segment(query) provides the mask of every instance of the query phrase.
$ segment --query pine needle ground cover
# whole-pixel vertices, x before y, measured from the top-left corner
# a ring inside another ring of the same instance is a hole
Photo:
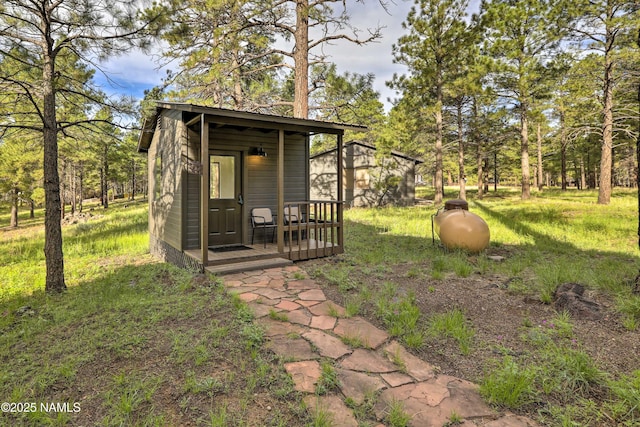
[[[469,210],[484,218],[491,230],[491,245],[480,255],[443,249],[437,238],[432,242],[431,217],[437,210],[428,204],[405,208],[353,209],[346,211],[345,252],[336,259],[309,261],[304,267],[322,283],[327,296],[347,308],[351,315],[362,315],[390,332],[425,361],[435,364],[442,373],[461,377],[480,384],[484,398],[499,408],[525,414],[548,426],[631,426],[640,424],[640,327],[640,298],[637,281],[640,265],[637,230],[638,218],[636,191],[615,191],[610,206],[596,205],[597,191],[546,190],[523,202],[517,190],[502,189],[477,201],[472,190],[468,196]],[[557,307],[555,290],[564,283],[578,284],[585,288],[584,297],[598,304],[598,319],[589,319]]]

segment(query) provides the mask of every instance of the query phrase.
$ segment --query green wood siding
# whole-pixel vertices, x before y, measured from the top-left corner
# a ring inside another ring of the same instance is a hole
[[[277,131],[237,130],[230,128],[220,128],[211,130],[210,141],[210,150],[242,151],[244,155],[243,164],[246,171],[244,175],[247,181],[243,185],[245,189],[243,196],[245,202],[243,224],[245,224],[245,243],[249,242],[251,237],[250,220],[251,209],[255,207],[268,207],[277,212],[277,141],[278,135]],[[308,144],[305,136],[297,134],[286,134],[285,139],[285,201],[303,201],[308,199]],[[267,157],[250,156],[251,149],[261,147],[267,152]]]
[[[162,180],[161,193],[151,199],[149,220],[151,233],[159,239],[178,249],[195,249],[200,247],[200,175],[189,166],[200,163],[199,154],[200,135],[189,130],[189,138],[180,112],[168,110],[162,114],[149,150],[149,160],[162,156]],[[243,173],[243,198],[245,202],[243,212],[244,242],[248,243],[251,239],[250,212],[253,207],[270,207],[275,213],[277,209],[277,179],[276,172],[278,132],[226,127],[217,128],[211,127],[209,150],[238,151],[242,153]],[[298,134],[285,134],[285,201],[306,201],[309,197],[309,182],[308,141],[306,136]],[[267,157],[250,156],[251,150],[261,146],[268,153]],[[149,165],[150,189],[155,185],[153,166],[154,162],[150,160]]]

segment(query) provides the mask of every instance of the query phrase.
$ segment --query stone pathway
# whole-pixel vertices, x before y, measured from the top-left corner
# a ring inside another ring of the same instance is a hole
[[[344,402],[349,401],[352,405],[361,405],[370,396],[378,394],[373,410],[382,427],[391,407],[400,404],[405,414],[411,417],[410,426],[423,427],[438,426],[533,427],[538,425],[530,419],[512,414],[499,414],[483,402],[475,384],[455,377],[437,374],[432,366],[411,354],[385,332],[359,317],[344,317],[345,309],[327,300],[319,285],[297,266],[283,267],[222,276],[230,292],[236,294],[252,308],[259,323],[265,327],[269,348],[288,362],[284,366],[293,379],[296,390],[307,393],[304,401],[311,413],[321,411],[330,414],[334,427],[358,427],[354,413]],[[322,360],[331,360],[338,379],[340,391],[317,396],[316,387],[322,373]],[[450,423],[455,416],[462,420],[456,424]]]

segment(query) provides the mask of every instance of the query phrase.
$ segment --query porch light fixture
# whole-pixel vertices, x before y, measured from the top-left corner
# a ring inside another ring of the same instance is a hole
[[[250,155],[254,156],[263,157],[267,157],[267,153],[264,150],[262,146],[258,147],[251,148]]]

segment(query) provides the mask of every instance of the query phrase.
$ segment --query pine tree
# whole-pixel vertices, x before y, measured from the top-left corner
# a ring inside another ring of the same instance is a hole
[[[19,73],[30,75],[28,79],[16,78],[16,71],[0,67],[0,89],[14,96],[0,100],[19,101],[21,105],[28,105],[27,109],[13,111],[10,122],[3,122],[0,127],[30,129],[42,133],[45,204],[45,240],[46,272],[45,291],[50,292],[60,292],[66,289],[62,248],[60,178],[58,170],[59,153],[58,138],[60,133],[83,122],[70,122],[60,116],[60,104],[66,96],[83,98],[82,104],[97,103],[96,91],[85,81],[75,81],[73,73],[74,68],[65,67],[66,60],[75,58],[75,63],[90,64],[99,59],[128,51],[134,45],[145,40],[147,24],[156,18],[145,14],[138,20],[137,2],[126,0],[97,0],[89,2],[82,0],[4,0],[0,7],[0,57],[9,59],[20,66]]]
[[[545,0],[496,0],[489,2],[483,1],[481,8],[482,22],[486,32],[485,51],[493,60],[493,86],[505,103],[512,106],[519,119],[520,125],[521,195],[522,199],[530,199],[529,129],[529,115],[532,107],[538,98],[545,95],[547,88],[545,80],[549,78],[545,64],[553,58],[566,27],[561,8],[553,7],[556,2]]]
[[[443,195],[443,109],[448,91],[452,91],[464,68],[462,64],[469,59],[462,54],[474,40],[474,31],[465,21],[468,0],[417,0],[411,9],[403,26],[410,32],[399,39],[395,48],[395,62],[406,65],[409,70],[409,76],[395,76],[390,85],[403,92],[406,97],[409,93],[416,102],[415,109],[424,109],[427,104],[435,125],[435,145],[434,149],[435,163],[435,204],[441,204]]]

